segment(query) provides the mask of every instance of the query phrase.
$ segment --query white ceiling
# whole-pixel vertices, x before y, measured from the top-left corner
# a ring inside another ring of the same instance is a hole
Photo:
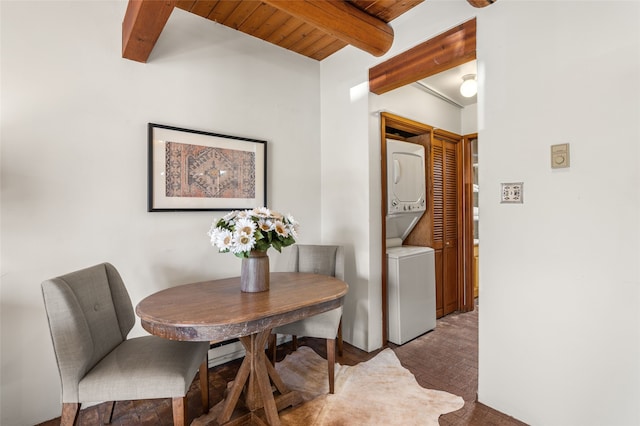
[[[452,100],[456,103],[464,107],[477,103],[477,95],[470,98],[466,98],[461,95],[459,89],[462,82],[462,76],[469,74],[477,74],[477,60],[472,61],[459,66],[424,79],[420,80],[419,83]]]

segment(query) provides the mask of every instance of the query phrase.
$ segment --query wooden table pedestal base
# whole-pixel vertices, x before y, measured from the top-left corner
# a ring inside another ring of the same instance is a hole
[[[299,393],[288,389],[266,356],[264,348],[272,330],[268,329],[239,339],[247,352],[234,381],[230,383],[224,400],[210,411],[217,415],[212,425],[228,426],[237,425],[259,425],[280,426],[278,411],[288,407],[300,404],[302,399]],[[242,413],[236,409],[241,394],[244,394],[244,404],[248,412]],[[279,394],[274,396],[271,382]]]

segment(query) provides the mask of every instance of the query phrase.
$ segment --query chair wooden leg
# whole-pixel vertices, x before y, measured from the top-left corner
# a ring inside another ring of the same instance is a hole
[[[61,420],[60,425],[63,426],[72,426],[77,424],[81,404],[77,403],[63,403],[62,408]]]
[[[338,354],[339,356],[343,356],[343,347],[342,328],[342,320],[340,320],[338,328],[337,339],[338,350]]]
[[[187,426],[187,405],[186,396],[182,397],[176,397],[172,398],[173,416],[173,421],[174,426]]]
[[[334,393],[335,375],[335,354],[336,350],[335,343],[335,339],[326,339],[327,344],[326,351],[327,349],[328,372],[329,387],[329,391],[332,395]]]
[[[298,347],[298,343],[297,336],[293,335],[292,338],[292,347],[293,351],[296,351]]]
[[[271,334],[268,341],[267,358],[271,360],[271,364],[275,366],[276,361],[277,343],[277,334]]]
[[[202,401],[203,410],[203,414],[209,413],[209,391],[208,368],[208,357],[205,357],[204,361],[201,365],[199,371],[200,384]]]
[[[101,405],[100,410],[100,420],[101,418],[103,424],[111,424],[112,420],[113,413],[116,401],[110,401],[112,402],[107,402]]]

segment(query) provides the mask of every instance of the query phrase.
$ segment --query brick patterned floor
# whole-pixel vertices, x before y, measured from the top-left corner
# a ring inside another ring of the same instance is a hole
[[[466,402],[461,410],[440,416],[439,424],[445,426],[460,425],[505,426],[526,424],[477,402],[478,376],[478,309],[472,312],[451,314],[438,320],[436,329],[402,346],[392,346],[402,364],[414,374],[419,384],[427,388],[442,390],[461,396]]]

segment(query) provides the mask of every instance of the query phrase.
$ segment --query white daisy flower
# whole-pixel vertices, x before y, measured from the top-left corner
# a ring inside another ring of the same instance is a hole
[[[298,228],[299,228],[297,224],[291,224],[287,226],[287,228],[291,236],[295,237],[293,238],[298,238]]]
[[[245,233],[251,236],[255,231],[257,227],[256,223],[252,219],[248,218],[241,218],[236,221],[235,228],[237,233]]]
[[[217,231],[217,227],[215,221],[211,226],[207,234],[211,239],[212,243],[213,243]]]
[[[232,211],[225,215],[222,219],[226,222],[228,223],[233,221],[233,220],[236,216],[238,212],[236,211]]]
[[[253,247],[255,243],[255,237],[251,234],[247,234],[243,232],[235,233],[234,239],[234,243],[231,251],[235,253],[246,252],[250,251]]]
[[[275,231],[278,235],[286,238],[289,234],[289,230],[288,230],[286,225],[281,221],[276,221],[274,225],[274,229]]]
[[[268,208],[264,207],[258,207],[253,209],[253,213],[254,215],[259,217],[268,218],[270,217],[272,213]]]
[[[294,217],[290,214],[287,214],[286,218],[289,223],[293,225],[297,225],[298,223]]]
[[[242,211],[238,211],[237,210],[235,219],[237,223],[237,221],[242,218],[250,218],[251,216],[251,211],[249,210],[244,210]]]
[[[289,230],[291,235],[295,238],[298,238],[299,224],[297,221],[291,214],[287,214],[286,218],[287,226]]]
[[[215,241],[212,234],[212,243],[222,251],[225,250],[230,250],[232,246],[233,242],[233,234],[230,230],[221,228],[217,228],[215,234]]]
[[[259,219],[257,225],[260,230],[264,232],[268,232],[273,230],[274,228],[274,223],[272,220],[266,219],[261,219],[263,218]]]

